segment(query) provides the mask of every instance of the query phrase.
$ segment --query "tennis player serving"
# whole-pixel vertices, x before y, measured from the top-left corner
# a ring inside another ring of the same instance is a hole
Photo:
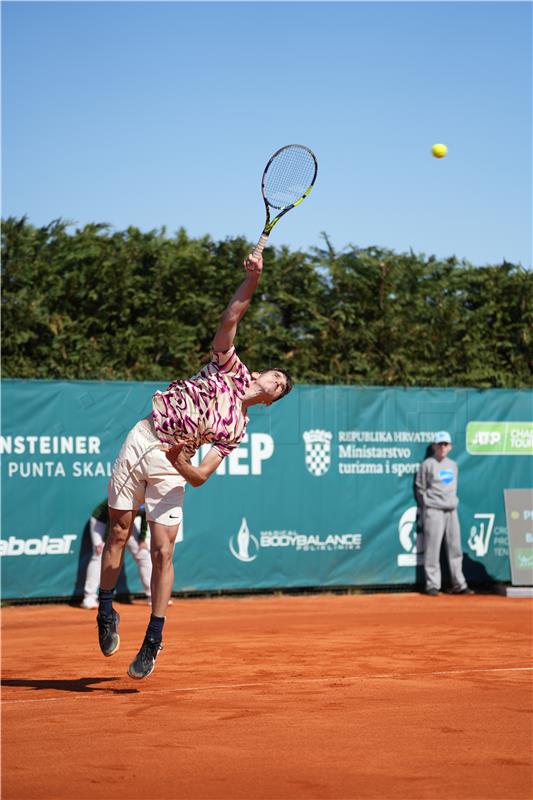
[[[227,455],[239,445],[245,433],[248,420],[247,409],[256,403],[269,405],[287,394],[292,388],[291,378],[284,370],[275,368],[250,373],[237,355],[233,344],[238,325],[248,307],[262,273],[262,256],[250,255],[244,262],[246,275],[223,314],[213,341],[211,360],[191,379],[173,381],[165,391],[155,393],[152,399],[152,414],[138,422],[128,434],[113,467],[108,489],[110,528],[102,559],[97,621],[100,647],[105,656],[112,656],[119,648],[119,614],[112,608],[112,598],[124,557],[125,547],[140,506],[144,503],[151,532],[152,577],[151,582],[152,612],[142,646],[128,669],[129,677],[144,679],[153,671],[158,654],[162,647],[162,631],[174,580],[173,549],[180,529],[185,484],[199,487],[210,477]],[[212,445],[198,467],[192,465],[191,458],[202,444]]]

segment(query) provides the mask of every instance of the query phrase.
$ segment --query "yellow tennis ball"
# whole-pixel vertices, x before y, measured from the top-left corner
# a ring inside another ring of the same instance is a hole
[[[433,145],[432,149],[432,153],[434,157],[438,158],[442,158],[446,156],[448,150],[447,146],[441,143]]]

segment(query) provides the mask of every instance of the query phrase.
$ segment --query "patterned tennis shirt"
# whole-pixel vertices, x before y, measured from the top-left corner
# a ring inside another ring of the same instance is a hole
[[[252,379],[248,369],[240,360],[233,347],[224,353],[214,351],[210,362],[190,379],[173,381],[164,392],[157,391],[152,398],[152,418],[156,434],[161,441],[170,444],[185,442],[184,451],[190,459],[201,445],[210,443],[223,458],[237,447],[244,436],[249,419],[242,409],[242,398]]]

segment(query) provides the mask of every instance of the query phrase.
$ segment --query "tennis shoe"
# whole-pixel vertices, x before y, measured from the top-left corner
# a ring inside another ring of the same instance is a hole
[[[120,638],[118,634],[118,627],[120,620],[120,615],[113,608],[111,615],[107,615],[97,614],[97,619],[99,642],[102,653],[107,657],[111,656],[118,651],[120,643]]]
[[[128,670],[128,674],[131,678],[138,679],[142,679],[148,677],[153,671],[155,667],[155,662],[159,652],[162,648],[162,642],[154,639],[152,636],[146,635],[142,645],[134,660],[130,664]]]
[[[440,593],[437,589],[433,588],[431,588],[426,591],[426,594],[430,596],[435,597],[440,595]]]

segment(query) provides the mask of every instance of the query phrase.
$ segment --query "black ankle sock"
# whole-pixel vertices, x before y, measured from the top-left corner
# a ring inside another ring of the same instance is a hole
[[[165,622],[166,617],[158,617],[153,614],[151,614],[149,625],[148,625],[146,634],[148,635],[156,641],[160,642],[162,639],[162,634],[163,626]]]
[[[114,589],[108,589],[110,590],[99,588],[99,614],[106,616],[110,616],[112,612],[112,598],[113,600]]]

